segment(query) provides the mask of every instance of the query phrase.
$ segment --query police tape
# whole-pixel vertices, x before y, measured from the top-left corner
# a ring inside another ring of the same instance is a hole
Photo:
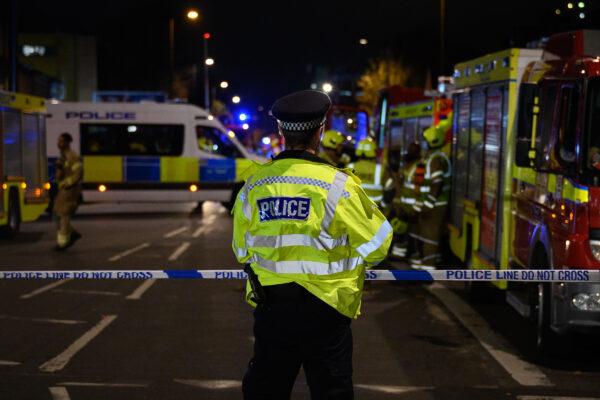
[[[600,282],[600,270],[571,269],[527,270],[516,269],[508,270],[467,270],[463,269],[441,270],[366,270],[365,279],[369,281],[422,281],[426,282],[439,281],[460,281],[464,282],[481,281],[553,282]],[[217,270],[140,270],[78,270],[0,271],[0,280],[21,279],[111,279],[121,280],[142,279],[197,279],[220,280],[239,280],[246,279],[247,275],[244,271],[223,269]]]

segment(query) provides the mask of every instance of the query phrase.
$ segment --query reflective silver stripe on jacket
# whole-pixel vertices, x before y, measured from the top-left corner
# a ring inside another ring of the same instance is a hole
[[[393,229],[390,223],[386,219],[381,225],[371,240],[359,246],[356,250],[362,257],[366,259],[370,254],[378,249],[382,245],[389,234],[392,233]]]
[[[325,205],[325,213],[324,217],[322,221],[322,231],[328,232],[329,227],[334,217],[338,202],[343,195],[345,191],[345,184],[349,176],[342,172],[338,171],[335,176],[333,182],[330,187]]]
[[[380,185],[376,184],[361,184],[361,187],[366,190],[375,190],[382,191],[383,189],[384,188]]]
[[[313,261],[292,260],[284,261],[273,261],[265,259],[256,254],[251,257],[251,262],[255,263],[264,268],[276,273],[284,274],[288,273],[301,274],[324,275],[329,275],[345,271],[349,271],[364,263],[363,259],[360,257],[348,258],[333,262],[326,263]]]
[[[348,245],[348,237],[345,235],[335,239],[322,235],[318,237],[313,237],[309,235],[301,234],[293,234],[262,236],[253,236],[248,233],[247,232],[245,241],[247,247],[258,247],[279,248],[291,246],[305,246],[318,249],[319,250],[331,250],[337,247]]]
[[[439,157],[443,158],[446,161],[448,168],[447,172],[442,176],[446,177],[446,178],[451,176],[450,167],[451,166],[450,161],[447,155],[441,151],[438,151],[429,156],[429,157],[427,161],[426,168],[425,178],[427,179],[431,179],[432,178],[431,173],[431,162],[432,162],[434,158]]]

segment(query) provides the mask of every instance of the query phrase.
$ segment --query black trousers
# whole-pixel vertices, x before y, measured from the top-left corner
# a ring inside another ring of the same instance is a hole
[[[304,369],[312,400],[342,400],[353,399],[352,366],[352,337],[350,320],[297,284],[266,286],[267,303],[259,305],[254,312],[255,323],[254,328],[255,339],[254,354],[243,380],[243,394],[245,400],[289,399],[301,365]]]

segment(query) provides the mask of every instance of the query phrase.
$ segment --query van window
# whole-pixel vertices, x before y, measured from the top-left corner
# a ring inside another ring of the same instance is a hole
[[[95,155],[99,156],[108,155],[137,156],[181,156],[183,149],[184,125],[134,124],[81,124],[81,155]]]
[[[198,125],[196,129],[197,140],[199,149],[205,152],[222,156],[228,158],[241,158],[242,156],[239,150],[231,141],[227,135],[216,128]]]

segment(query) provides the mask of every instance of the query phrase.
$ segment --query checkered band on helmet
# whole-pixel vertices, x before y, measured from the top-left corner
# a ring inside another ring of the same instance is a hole
[[[295,122],[289,122],[285,121],[277,120],[279,125],[282,130],[289,131],[304,131],[314,129],[320,126],[325,122],[325,118],[320,118],[311,121]]]

